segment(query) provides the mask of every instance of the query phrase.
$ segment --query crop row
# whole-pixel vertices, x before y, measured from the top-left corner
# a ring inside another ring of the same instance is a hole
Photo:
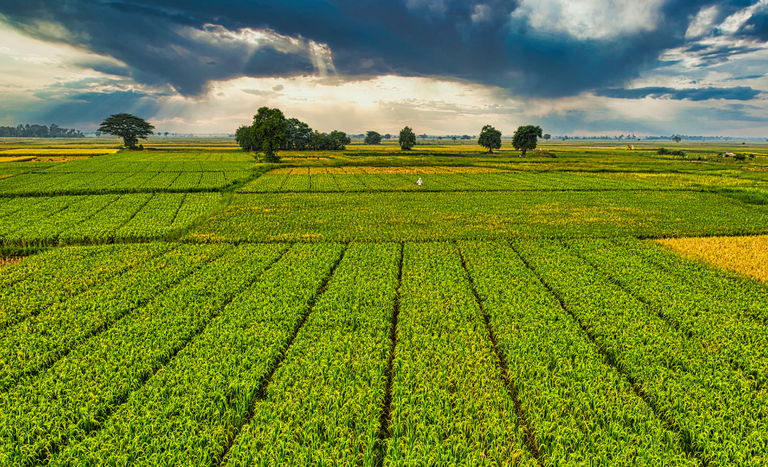
[[[351,244],[327,288],[317,302],[263,396],[255,403],[252,418],[235,440],[225,465],[307,465],[322,457],[327,464],[376,466],[379,455],[379,418],[385,398],[387,356],[391,351],[390,333],[398,280],[399,246],[392,244]]]
[[[32,198],[17,198],[0,200],[0,244],[11,246],[48,245],[82,243],[105,243],[121,240],[139,240],[160,238],[175,230],[186,226],[196,219],[210,212],[218,203],[221,196],[217,193],[147,193],[141,194],[68,196]]]
[[[736,184],[753,184],[751,181],[718,177],[694,177],[689,175],[643,176],[636,174],[599,174],[572,172],[522,173],[432,173],[428,170],[413,169],[410,173],[383,173],[376,168],[361,167],[349,173],[307,173],[306,169],[295,169],[290,173],[275,171],[265,174],[242,187],[239,191],[254,193],[285,192],[338,192],[417,191],[508,191],[619,190],[672,190],[709,189]],[[416,183],[419,178],[423,181],[421,187]]]
[[[227,465],[294,465],[321,457],[349,466],[364,457],[371,466],[377,441],[378,417],[383,397],[389,326],[397,275],[397,257],[394,245],[351,245],[319,298],[318,289],[341,252],[340,246],[296,245],[251,288],[236,298],[208,328],[164,369],[132,396],[97,434],[79,445],[71,445],[54,460],[55,466],[75,462],[95,465],[126,462],[157,465],[184,464],[206,465],[220,461],[231,444]],[[349,307],[349,313],[340,313],[339,306]]]
[[[673,325],[600,271],[561,245],[540,241],[514,242],[522,257],[538,274],[613,365],[625,374],[638,392],[667,424],[681,434],[688,451],[694,453],[709,465],[763,465],[768,447],[768,395],[763,391],[755,390],[752,380],[742,372],[732,368],[727,355],[697,339],[689,337],[689,332]]]
[[[0,180],[0,196],[13,196],[18,195],[35,196],[81,194],[119,193],[162,191],[182,192],[187,191],[207,191],[221,189],[249,176],[250,172],[239,171],[227,172],[216,171],[202,172],[178,172],[172,171],[160,172],[141,171],[135,172],[64,173],[60,174],[23,174]]]
[[[392,389],[391,418],[384,465],[529,465],[535,462],[526,446],[522,420],[517,417],[514,398],[507,388],[480,310],[455,247],[452,243],[406,244],[404,252],[396,346],[392,370]]]
[[[761,323],[768,324],[768,288],[762,283],[735,273],[718,268],[710,266],[697,260],[693,260],[681,257],[677,254],[670,254],[665,249],[651,248],[642,242],[627,241],[623,242],[623,247],[631,250],[632,254],[644,257],[660,269],[675,276],[677,283],[687,284],[702,290],[714,300],[725,306],[729,306],[740,315],[749,317]],[[729,238],[725,241],[732,242],[740,240],[733,238]]]
[[[490,327],[495,335],[500,353],[509,366],[510,378],[516,385],[523,409],[540,454],[540,463],[547,466],[566,465],[697,465],[696,459],[691,459],[684,453],[680,437],[667,430],[644,401],[638,397],[621,373],[607,363],[578,325],[507,243],[461,242],[460,249],[468,271],[487,314]]]
[[[8,327],[38,313],[62,307],[67,301],[102,282],[117,276],[163,251],[138,245],[125,245],[127,246],[83,247],[54,250],[42,255],[29,258],[15,268],[4,268],[0,277],[0,329],[4,330]]]
[[[644,191],[640,192],[600,192],[390,193],[334,193],[236,194],[231,205],[211,219],[195,236],[216,241],[409,241],[530,237],[614,236],[625,235],[644,237],[757,233],[768,232],[768,211],[765,207],[748,205],[710,193]],[[242,229],[243,225],[256,226],[252,229]]]
[[[284,248],[279,245],[246,246],[236,247],[221,245],[195,249],[194,255],[202,257],[198,269],[147,305],[128,313],[57,361],[38,377],[22,380],[6,392],[0,394],[0,465],[31,465],[51,457],[64,443],[72,444],[84,438],[95,429],[138,388],[165,365],[215,318],[228,303],[247,287],[280,256]]]
[[[645,245],[640,245],[637,240],[628,239],[623,242],[604,240],[578,241],[569,242],[570,247],[595,267],[611,277],[626,290],[641,300],[662,317],[701,342],[704,347],[721,355],[734,369],[744,372],[752,377],[757,388],[766,388],[768,381],[768,331],[762,321],[751,319],[752,311],[748,307],[754,303],[762,303],[764,309],[767,305],[765,291],[757,297],[739,287],[732,288],[728,301],[707,291],[708,281],[702,281],[701,275],[693,276],[700,282],[698,286],[682,280],[676,275],[660,268],[649,259],[634,252],[640,249],[652,257],[669,257],[669,254]]]

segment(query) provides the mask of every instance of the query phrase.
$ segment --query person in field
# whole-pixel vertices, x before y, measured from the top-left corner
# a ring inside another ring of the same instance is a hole
[[[422,182],[423,183],[421,178],[419,177],[416,183],[417,183],[418,186],[422,186]]]

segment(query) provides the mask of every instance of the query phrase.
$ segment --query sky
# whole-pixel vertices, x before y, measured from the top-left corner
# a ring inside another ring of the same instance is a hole
[[[687,1],[675,0],[225,0],[216,2],[196,0],[130,1],[121,0],[0,0],[0,125],[52,124],[92,131],[107,116],[125,111],[149,120],[162,133],[233,133],[240,125],[249,124],[260,106],[276,107],[322,132],[340,130],[355,135],[369,130],[395,134],[407,124],[419,135],[477,134],[488,123],[509,137],[519,125],[536,124],[552,135],[720,135],[738,137],[768,137],[768,0]]]

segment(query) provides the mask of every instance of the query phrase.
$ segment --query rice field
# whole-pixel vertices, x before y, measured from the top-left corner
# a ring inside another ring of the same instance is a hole
[[[768,458],[768,288],[767,284],[768,206],[764,201],[767,162],[758,157],[743,166],[718,160],[660,160],[606,145],[579,147],[558,142],[523,160],[505,151],[491,157],[466,144],[425,147],[405,156],[389,147],[352,146],[344,152],[291,153],[278,165],[265,165],[219,141],[190,147],[170,138],[151,151],[107,153],[67,163],[7,162],[0,170],[0,352],[0,466],[144,465],[283,466],[306,465],[372,466],[451,465],[610,466],[763,466]],[[716,147],[694,146],[702,154]]]

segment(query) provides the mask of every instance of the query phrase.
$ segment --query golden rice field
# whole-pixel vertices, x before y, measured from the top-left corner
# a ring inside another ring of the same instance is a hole
[[[763,282],[768,282],[768,235],[760,235],[758,236],[733,237],[681,238],[658,240],[658,243],[667,247],[687,257],[703,261],[713,265],[755,278]]]
[[[0,157],[22,155],[43,155],[47,156],[72,155],[85,155],[92,156],[99,155],[114,154],[120,151],[120,149],[100,148],[55,148],[51,149],[35,148],[22,148],[18,149],[10,149],[0,151]]]

